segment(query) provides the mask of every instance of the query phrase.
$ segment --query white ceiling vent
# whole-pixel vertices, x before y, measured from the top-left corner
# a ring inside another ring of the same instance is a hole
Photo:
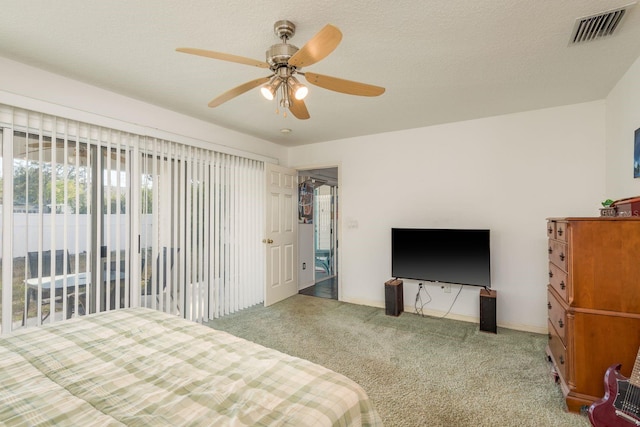
[[[623,7],[611,10],[594,15],[577,19],[571,37],[570,44],[575,44],[593,40],[599,38],[613,35],[618,28],[623,18],[630,8],[637,3],[634,2]]]

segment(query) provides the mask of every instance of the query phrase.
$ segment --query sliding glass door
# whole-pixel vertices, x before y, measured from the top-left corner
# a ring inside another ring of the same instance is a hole
[[[264,249],[261,242],[264,228],[264,162],[237,156],[0,105],[0,156],[1,203],[0,313],[3,334],[17,328],[35,326],[107,310],[141,306],[164,311],[197,321],[222,316],[264,301]]]
[[[127,151],[109,143],[104,146],[80,138],[64,136],[56,138],[40,133],[13,131],[13,179],[12,228],[13,235],[12,300],[13,321],[24,325],[55,321],[78,315],[126,306],[128,302],[128,287],[127,282],[129,245],[128,180]]]
[[[53,138],[40,132],[14,131],[12,135],[12,160],[13,201],[6,200],[12,207],[12,240],[13,244],[12,275],[12,321],[35,324],[84,314],[86,310],[87,292],[86,284],[90,279],[89,257],[91,245],[89,216],[91,211],[92,171],[89,155],[91,148],[86,142],[64,138]]]
[[[264,301],[264,249],[262,245],[264,201],[264,165],[260,162],[149,138],[140,143],[141,156],[140,165],[140,216],[141,294],[140,305],[183,316],[188,319],[200,321],[225,315]]]
[[[129,302],[128,268],[130,231],[129,199],[130,149],[131,135],[40,114],[17,110],[7,119],[6,110],[0,110],[3,121],[10,124],[2,127],[2,221],[1,225],[2,249],[2,333],[18,328],[55,322],[90,313],[128,306]]]

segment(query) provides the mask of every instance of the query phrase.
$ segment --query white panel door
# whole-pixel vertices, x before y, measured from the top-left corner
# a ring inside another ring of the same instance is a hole
[[[266,235],[263,241],[266,246],[266,274],[265,307],[298,293],[297,262],[298,253],[297,246],[297,171],[276,165],[268,164],[266,168],[266,195]]]

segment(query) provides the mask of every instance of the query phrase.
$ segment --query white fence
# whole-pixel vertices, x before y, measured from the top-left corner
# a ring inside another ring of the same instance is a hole
[[[42,239],[43,249],[68,249],[70,254],[87,252],[87,245],[91,243],[86,233],[90,233],[90,214],[72,214],[67,216],[67,225],[65,234],[65,214],[42,213]],[[40,231],[38,227],[41,215],[37,213],[13,213],[13,258],[25,257],[28,251],[37,251]],[[106,236],[103,245],[112,250],[123,250],[126,243],[126,224],[130,216],[126,214],[103,216],[103,221],[109,220],[109,224],[103,224],[104,229],[110,231],[110,236]],[[152,242],[152,214],[141,215],[141,242]],[[55,227],[55,245],[51,244],[53,228]],[[0,230],[3,220],[1,210],[0,212]],[[2,245],[0,245],[0,260],[2,257]],[[120,244],[120,248],[115,247],[118,240]],[[76,236],[79,232],[77,244],[76,248]],[[119,229],[119,241],[116,234]],[[133,248],[137,250],[137,241]]]

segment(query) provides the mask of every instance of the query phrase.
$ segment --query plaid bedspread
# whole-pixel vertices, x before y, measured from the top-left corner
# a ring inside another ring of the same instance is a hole
[[[91,315],[61,323],[17,331],[13,335],[0,339],[0,424],[34,426],[273,426],[377,426],[383,424],[362,388],[346,377],[305,360],[295,358],[196,323],[148,309],[127,309]]]

